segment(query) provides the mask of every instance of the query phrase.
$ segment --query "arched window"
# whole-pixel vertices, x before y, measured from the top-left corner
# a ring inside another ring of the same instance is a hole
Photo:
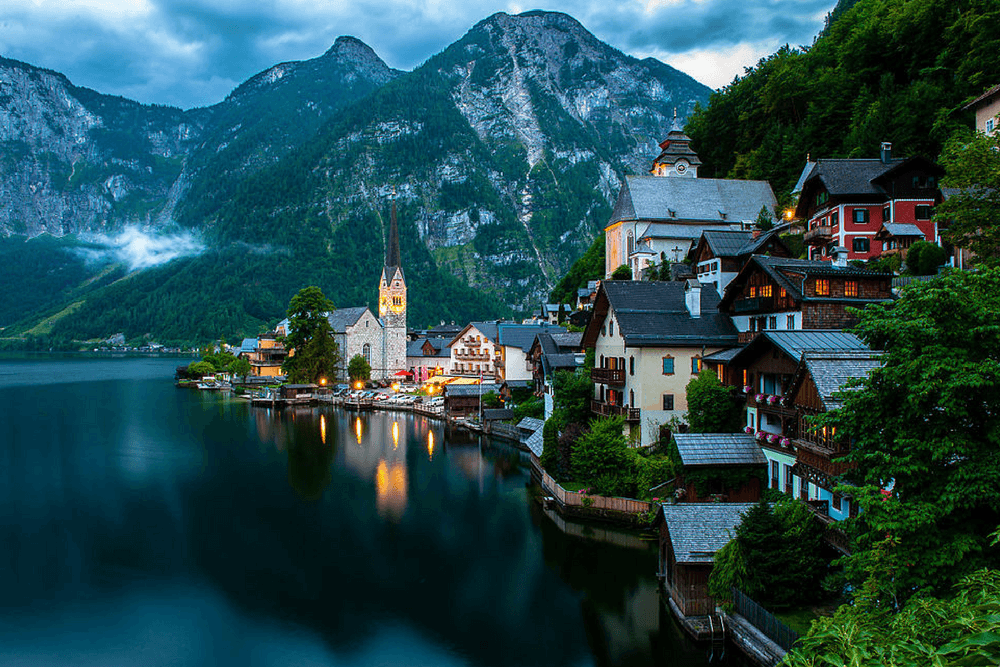
[[[634,239],[633,232],[629,231],[627,234],[627,245],[628,255],[631,256],[634,252]]]
[[[363,347],[362,354],[366,362],[370,365],[371,363],[371,348],[370,344],[365,343]]]

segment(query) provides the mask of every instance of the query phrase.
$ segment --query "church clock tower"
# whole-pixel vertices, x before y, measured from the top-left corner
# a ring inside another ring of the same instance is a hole
[[[386,259],[379,283],[379,315],[383,325],[383,366],[386,380],[401,370],[405,370],[406,360],[407,308],[407,290],[401,261],[395,199],[393,199],[389,233],[386,245]]]

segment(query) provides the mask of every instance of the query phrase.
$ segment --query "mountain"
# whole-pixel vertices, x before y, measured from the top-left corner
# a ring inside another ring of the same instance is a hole
[[[339,305],[373,303],[390,196],[397,193],[413,325],[503,315],[532,308],[585,249],[606,220],[623,174],[646,169],[675,112],[685,118],[711,90],[658,61],[634,59],[602,43],[567,14],[531,12],[519,15],[496,14],[474,26],[464,37],[411,73],[392,70],[369,48],[354,38],[340,38],[327,53],[313,60],[277,65],[249,79],[217,106],[188,110],[146,106],[75,87],[61,75],[11,61],[0,61],[0,140],[14,149],[0,166],[0,193],[5,197],[0,234],[113,233],[136,223],[151,235],[186,229],[204,242],[206,252],[150,270],[138,271],[92,290],[52,324],[53,333],[82,339],[115,333],[179,337],[180,312],[201,313],[191,337],[239,336],[278,319],[297,288],[316,283]],[[44,313],[38,312],[14,329],[23,331]]]

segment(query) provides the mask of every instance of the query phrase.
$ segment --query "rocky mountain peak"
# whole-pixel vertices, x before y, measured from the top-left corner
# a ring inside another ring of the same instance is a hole
[[[387,65],[370,46],[354,36],[345,35],[338,37],[328,51],[323,55],[322,59],[332,59],[343,65],[349,65],[353,66],[369,75],[374,80],[378,80],[383,83],[399,73]]]

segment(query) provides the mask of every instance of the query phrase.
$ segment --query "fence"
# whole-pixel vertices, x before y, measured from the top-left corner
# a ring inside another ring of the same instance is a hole
[[[554,496],[563,506],[578,507],[586,507],[592,509],[616,511],[635,515],[640,512],[648,512],[652,507],[651,503],[634,499],[599,496],[567,491],[562,487],[546,472],[542,470],[542,486]]]
[[[521,431],[517,426],[499,421],[485,423],[485,431],[491,435],[508,439],[519,443],[521,439]]]
[[[788,652],[798,638],[798,634],[757,603],[736,588],[731,588],[735,612],[744,618],[769,638]]]

